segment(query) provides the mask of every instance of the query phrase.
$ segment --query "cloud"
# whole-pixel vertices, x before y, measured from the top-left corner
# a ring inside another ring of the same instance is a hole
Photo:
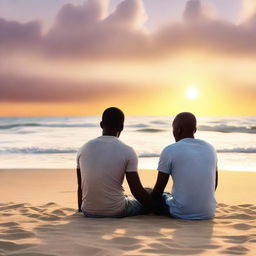
[[[107,1],[105,0],[89,0],[80,5],[76,6],[72,4],[67,4],[63,5],[56,17],[56,25],[63,29],[67,25],[66,29],[72,28],[76,27],[87,26],[103,18],[103,17],[106,13],[106,7]]]
[[[140,28],[143,26],[147,18],[145,9],[144,8],[143,2],[139,0],[132,0],[128,1],[124,1],[119,4],[116,9],[105,21],[108,26],[117,26],[123,29],[124,28],[128,29],[128,30]]]
[[[254,0],[242,0],[242,7],[240,15],[240,22],[245,22],[249,19],[253,17],[251,16],[254,16],[256,12],[256,1]]]
[[[251,18],[238,25],[230,22],[210,17],[200,0],[188,0],[183,15],[185,21],[178,23],[170,23],[154,32],[145,31],[143,26],[146,20],[146,15],[142,0],[125,0],[120,3],[112,13],[106,14],[108,0],[89,0],[80,5],[68,4],[63,5],[57,14],[55,23],[52,27],[46,34],[42,34],[40,23],[33,21],[28,23],[22,24],[18,22],[11,22],[0,18],[0,50],[7,52],[8,48],[10,53],[24,49],[29,52],[34,51],[52,58],[100,58],[104,59],[108,58],[142,58],[161,57],[174,52],[190,49],[201,51],[210,51],[214,52],[234,55],[241,54],[247,55],[256,53],[256,15],[250,15]]]
[[[198,19],[202,18],[202,9],[200,0],[191,0],[187,2],[183,15],[184,19],[189,22],[189,21],[193,21],[193,22]]]
[[[234,56],[239,55],[243,55],[256,54],[256,20],[254,17],[244,23],[237,25],[223,20],[215,19],[206,16],[199,0],[191,0],[187,2],[184,14],[185,23],[171,24],[161,29],[157,32],[156,37],[158,41],[158,48],[162,48],[163,52],[172,52],[187,49],[193,49],[201,52],[205,50],[205,51],[214,53],[229,54]]]
[[[33,76],[26,76],[10,74],[2,74],[0,76],[0,102],[72,102],[89,101],[91,100],[112,97],[121,93],[124,95],[135,92],[128,84],[122,83],[122,84],[112,81],[94,81],[76,82],[71,80],[69,81],[62,79],[57,79]]]
[[[32,21],[24,24],[14,21],[7,21],[3,19],[0,18],[0,49],[3,50],[14,49],[12,48],[19,50],[19,49],[35,47],[41,42],[41,27],[40,23],[36,21]]]
[[[56,22],[52,29],[45,35],[44,42],[44,51],[52,55],[59,56],[66,55],[70,57],[78,57],[82,56],[87,57],[92,57],[121,56],[128,55],[132,52],[136,53],[136,47],[139,51],[145,44],[145,38],[144,33],[140,30],[144,23],[145,19],[145,11],[141,0],[125,0],[118,5],[115,11],[106,17],[105,16],[104,8],[106,1],[100,0],[89,0],[82,5],[76,6],[71,4],[67,4],[63,6],[57,15]]]

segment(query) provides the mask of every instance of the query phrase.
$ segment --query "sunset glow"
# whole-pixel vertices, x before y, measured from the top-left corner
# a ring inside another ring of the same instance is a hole
[[[198,98],[198,89],[195,87],[188,87],[187,91],[186,89],[186,94],[187,98],[193,100]]]
[[[216,11],[214,16],[206,11],[204,4],[198,0],[170,1],[161,7],[162,3],[157,3],[158,9],[181,10],[175,15],[166,11],[164,22],[155,9],[157,2],[150,0],[146,3],[140,0],[109,1],[103,0],[88,0],[84,2],[63,0],[61,6],[49,1],[43,3],[40,22],[28,13],[26,21],[18,9],[26,10],[26,5],[17,7],[15,2],[4,0],[0,10],[0,37],[0,116],[74,115],[97,115],[106,107],[115,105],[121,107],[127,115],[165,115],[174,114],[180,111],[193,111],[198,115],[256,115],[255,103],[256,99],[256,66],[255,61],[256,49],[255,22],[253,22],[254,12],[248,12],[248,0],[245,5],[236,6],[232,2],[224,4],[230,7],[222,10],[222,5],[210,0]],[[54,7],[50,17],[47,11],[50,6]]]

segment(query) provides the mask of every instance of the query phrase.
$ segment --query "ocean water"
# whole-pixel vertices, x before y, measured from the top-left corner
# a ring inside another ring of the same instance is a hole
[[[79,148],[86,142],[91,139],[101,135],[101,130],[99,126],[100,117],[84,116],[86,117],[52,117],[0,118],[0,169],[9,168],[76,168],[76,154]],[[218,155],[218,167],[222,170],[231,170],[256,171],[256,116],[251,117],[202,117],[198,118],[198,130],[196,134],[196,138],[206,140],[214,146]],[[139,157],[139,168],[156,169],[161,150],[166,146],[174,142],[172,135],[171,124],[173,117],[161,116],[127,116],[125,122],[125,127],[120,137],[121,140],[134,148]]]

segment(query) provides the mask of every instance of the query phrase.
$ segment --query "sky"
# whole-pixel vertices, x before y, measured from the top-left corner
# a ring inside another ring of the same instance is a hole
[[[124,0],[54,0],[0,0],[0,116],[100,115],[105,108],[112,106],[120,107],[128,115],[171,115],[184,111],[206,116],[213,115],[256,115],[256,0],[250,0]]]

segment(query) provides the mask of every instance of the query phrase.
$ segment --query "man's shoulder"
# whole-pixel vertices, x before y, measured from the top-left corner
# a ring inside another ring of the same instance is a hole
[[[135,151],[132,147],[128,145],[124,142],[118,138],[116,138],[115,145],[115,151],[117,151],[128,159],[132,159],[132,158],[134,159],[138,157]]]
[[[80,147],[78,151],[78,155],[80,155],[82,151],[86,150],[85,149],[98,142],[98,137],[93,139],[92,139],[86,142]]]
[[[118,139],[118,141],[120,144],[122,146],[128,149],[134,149],[132,147],[128,145],[124,142],[122,140]]]
[[[95,139],[92,139],[88,141],[87,141],[83,144],[81,148],[84,148],[90,145],[94,144],[98,142],[98,138],[93,138]]]
[[[182,151],[188,149],[192,146],[193,147],[197,145],[199,145],[203,147],[206,147],[212,150],[213,151],[215,151],[214,147],[209,143],[203,140],[199,139],[194,139],[190,141],[181,140],[177,142],[171,144],[165,147],[162,152],[167,154],[170,153]]]
[[[195,139],[196,141],[202,145],[211,149],[214,151],[215,151],[215,148],[212,146],[214,145],[212,145],[208,142],[204,140],[199,139]]]
[[[97,146],[97,147],[100,146],[101,143],[105,143],[106,142],[102,141],[102,137],[98,137],[93,139],[92,139],[83,144],[83,145],[78,152],[80,153],[85,150],[87,150],[92,147]],[[122,141],[120,139],[116,138],[111,138],[114,140],[110,141],[116,145],[114,146],[120,150],[130,152],[128,153],[133,152],[131,153],[135,152],[133,148]]]
[[[190,145],[194,146],[192,145],[197,145],[210,147],[214,149],[214,147],[208,142],[204,140],[196,138],[186,138],[184,139],[183,139],[175,143],[177,147],[185,147]]]
[[[173,143],[167,146],[162,150],[162,155],[163,153],[166,154],[171,153],[176,150],[177,146],[178,147],[177,143]]]
[[[134,148],[128,145],[124,142],[119,139],[118,140],[120,147],[121,147],[126,151],[129,153],[135,153],[135,150],[133,149]]]

